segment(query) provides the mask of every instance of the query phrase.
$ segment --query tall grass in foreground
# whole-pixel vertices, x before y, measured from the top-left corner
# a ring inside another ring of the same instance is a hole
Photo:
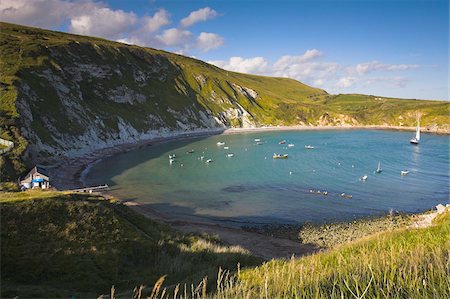
[[[404,229],[378,234],[328,251],[297,259],[271,261],[253,269],[238,271],[236,275],[230,276],[229,272],[219,270],[215,291],[207,294],[207,282],[206,278],[196,286],[190,285],[177,286],[169,292],[162,287],[164,278],[160,278],[151,291],[145,292],[143,288],[136,289],[134,298],[171,298],[450,298],[450,211],[434,220],[434,226],[422,229]]]

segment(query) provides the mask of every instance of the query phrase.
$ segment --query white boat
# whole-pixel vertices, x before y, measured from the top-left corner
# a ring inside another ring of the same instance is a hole
[[[174,154],[170,155],[169,154],[169,159],[173,159],[177,156]]]
[[[415,136],[411,139],[410,138],[410,143],[416,145],[418,145],[420,141],[420,117],[418,114],[417,123],[416,132]]]
[[[314,149],[314,146],[310,145],[305,145],[305,149]]]
[[[186,152],[187,154],[191,154],[195,152],[194,149],[192,149]]]
[[[279,144],[286,144],[286,140],[283,140],[279,141],[278,145]]]
[[[294,144],[289,144],[286,146],[290,147],[294,147],[296,145]]]
[[[359,179],[362,181],[366,181],[368,178],[368,176],[366,175],[363,176]]]
[[[381,173],[382,171],[381,164],[379,161],[377,169],[376,168],[375,173]]]
[[[282,155],[274,153],[273,155],[273,159],[286,159],[288,158],[288,154],[284,154]]]
[[[175,159],[171,158],[170,160],[169,158],[169,163],[172,164],[175,162]]]
[[[255,138],[254,140],[255,142],[259,142],[262,141],[258,138]]]
[[[221,146],[225,144],[225,142],[217,142],[217,146]]]
[[[407,170],[402,170],[400,174],[403,176],[408,175],[409,171]]]
[[[228,152],[227,157],[234,157],[234,153],[229,153]]]
[[[205,163],[209,163],[208,164],[214,161],[211,159],[207,159]]]
[[[225,146],[224,149],[227,150],[230,148],[227,146]]]
[[[262,143],[264,142],[258,142],[255,144],[260,145],[264,144]]]

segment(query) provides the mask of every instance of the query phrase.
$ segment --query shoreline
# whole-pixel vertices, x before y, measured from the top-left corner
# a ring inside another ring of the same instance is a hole
[[[201,221],[181,219],[158,211],[143,204],[135,201],[128,201],[121,198],[115,198],[121,203],[150,219],[168,224],[174,229],[184,233],[207,234],[218,236],[222,243],[231,246],[237,245],[249,250],[253,254],[264,259],[281,258],[288,258],[293,255],[299,256],[316,252],[321,249],[316,246],[302,243],[298,240],[278,234],[268,234],[263,231],[249,230],[244,227],[231,227],[226,225]],[[219,135],[227,135],[277,131],[319,131],[334,130],[338,131],[349,130],[368,130],[415,131],[414,127],[403,128],[378,126],[334,127],[323,126],[319,127],[291,126],[281,126],[277,127],[239,128],[233,128],[222,130],[195,131],[179,133],[175,133],[170,136],[158,137],[120,145],[113,147],[96,150],[77,158],[66,159],[51,171],[50,175],[57,179],[57,186],[59,190],[79,188],[85,186],[85,177],[94,165],[104,159],[118,154],[167,142]],[[104,192],[102,196],[109,197],[108,192]]]
[[[73,189],[78,188],[85,187],[84,177],[89,173],[91,167],[103,159],[111,157],[118,154],[158,144],[172,141],[206,137],[217,135],[228,135],[263,132],[286,131],[319,131],[372,130],[401,131],[415,131],[415,127],[386,126],[376,125],[371,125],[369,126],[273,126],[246,128],[234,128],[214,129],[182,132],[182,133],[175,132],[171,135],[167,136],[160,136],[129,143],[125,143],[110,147],[98,149],[76,157],[62,159],[54,165],[47,167],[51,176],[55,178],[53,185],[59,190]],[[450,135],[450,130],[421,130],[422,133],[426,133],[442,135]]]

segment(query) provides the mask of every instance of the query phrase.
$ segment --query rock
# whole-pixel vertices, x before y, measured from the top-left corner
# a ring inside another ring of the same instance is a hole
[[[443,213],[446,209],[446,207],[444,205],[440,204],[436,206],[437,213],[439,214]]]

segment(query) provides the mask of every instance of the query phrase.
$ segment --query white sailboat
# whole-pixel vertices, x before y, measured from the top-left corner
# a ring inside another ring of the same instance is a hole
[[[381,173],[382,172],[381,163],[380,161],[378,164],[378,166],[375,172],[376,173]]]
[[[412,144],[418,145],[420,141],[420,117],[418,114],[417,125],[415,137],[413,137],[410,141],[411,145]]]

